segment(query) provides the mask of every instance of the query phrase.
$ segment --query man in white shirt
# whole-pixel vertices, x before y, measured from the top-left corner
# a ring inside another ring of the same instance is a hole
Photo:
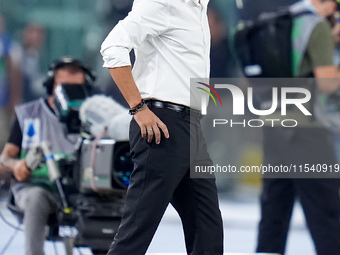
[[[130,144],[135,166],[126,198],[126,209],[119,230],[107,254],[138,255],[145,254],[167,206],[170,201],[180,215],[183,224],[187,253],[198,255],[223,255],[223,228],[221,214],[218,207],[217,191],[214,179],[190,179],[190,166],[194,164],[211,165],[211,160],[206,148],[199,121],[200,117],[200,105],[190,105],[190,78],[209,77],[209,68],[210,34],[206,12],[209,0],[135,0],[132,10],[126,18],[118,23],[103,42],[101,50],[105,67],[109,68],[111,75],[131,108],[129,113],[133,115],[130,127]],[[135,48],[136,60],[132,73],[128,52]]]

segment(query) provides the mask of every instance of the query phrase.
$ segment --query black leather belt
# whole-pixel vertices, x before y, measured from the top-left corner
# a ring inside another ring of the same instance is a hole
[[[200,119],[201,119],[202,116],[200,111],[192,109],[191,108],[186,106],[173,103],[169,102],[162,101],[156,100],[145,100],[145,103],[151,108],[162,108],[172,110],[176,112],[184,114],[193,118]]]

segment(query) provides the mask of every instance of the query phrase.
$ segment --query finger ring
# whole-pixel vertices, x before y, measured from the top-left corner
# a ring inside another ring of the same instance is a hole
[[[147,131],[152,131],[152,128],[148,128]]]

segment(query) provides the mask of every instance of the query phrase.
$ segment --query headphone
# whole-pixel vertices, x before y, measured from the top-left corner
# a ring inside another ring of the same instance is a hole
[[[54,61],[50,66],[45,79],[43,83],[43,87],[45,87],[47,93],[50,97],[53,93],[53,89],[55,80],[55,74],[57,70],[65,66],[75,66],[81,68],[85,75],[85,85],[90,86],[95,82],[96,78],[95,74],[79,60],[71,57],[61,57],[63,58]]]

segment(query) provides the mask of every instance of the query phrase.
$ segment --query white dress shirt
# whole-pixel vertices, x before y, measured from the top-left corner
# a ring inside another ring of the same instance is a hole
[[[101,51],[104,62],[104,67],[110,68],[126,66],[130,66],[129,52],[135,48],[136,61],[132,73],[142,98],[152,98],[184,105],[190,106],[190,82],[190,78],[208,78],[210,70],[210,33],[207,16],[207,7],[209,0],[135,0],[131,11],[126,18],[118,23],[109,34],[102,44]],[[200,104],[191,105],[192,108],[200,109]]]

